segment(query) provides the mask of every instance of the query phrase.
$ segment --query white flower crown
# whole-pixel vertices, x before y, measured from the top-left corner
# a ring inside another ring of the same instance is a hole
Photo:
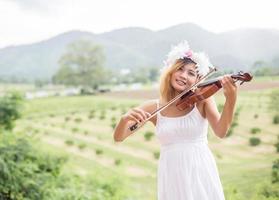
[[[164,64],[166,68],[171,66],[179,59],[188,58],[192,60],[192,61],[196,63],[197,71],[200,76],[204,76],[205,75],[209,72],[210,68],[213,68],[213,66],[210,62],[208,57],[205,53],[201,52],[193,52],[190,48],[188,43],[186,40],[181,42],[175,46],[174,45],[169,53],[168,53],[166,62],[165,60],[164,63]]]

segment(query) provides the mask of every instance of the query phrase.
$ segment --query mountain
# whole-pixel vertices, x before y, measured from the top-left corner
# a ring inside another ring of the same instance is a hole
[[[106,57],[106,66],[113,69],[130,68],[131,69],[144,66],[154,66],[161,67],[163,62],[171,46],[183,40],[187,40],[193,50],[206,52],[211,59],[212,63],[221,69],[248,70],[255,61],[261,60],[269,62],[279,56],[279,31],[270,29],[240,29],[218,34],[210,32],[194,24],[188,23],[173,26],[159,31],[152,31],[148,29],[138,27],[124,28],[98,34],[80,31],[70,31],[40,42],[27,45],[10,46],[0,49],[0,77],[4,78],[13,77],[30,80],[43,79],[50,79],[59,68],[58,61],[60,57],[66,49],[67,45],[77,40],[82,39],[92,40],[94,43],[103,45]]]

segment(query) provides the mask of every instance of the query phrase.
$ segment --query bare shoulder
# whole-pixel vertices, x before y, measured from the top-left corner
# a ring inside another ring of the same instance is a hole
[[[158,99],[151,99],[153,100],[149,100],[142,103],[139,107],[140,108],[145,111],[151,114],[153,112],[157,109],[157,105]],[[149,120],[152,122],[155,126],[156,124],[157,116],[155,115],[154,117]]]

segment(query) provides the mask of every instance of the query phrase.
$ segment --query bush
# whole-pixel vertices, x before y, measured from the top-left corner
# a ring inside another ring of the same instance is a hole
[[[41,154],[28,143],[27,140],[21,139],[1,138],[0,151],[0,199],[7,200],[19,200],[48,199],[48,195],[51,193],[49,188],[53,187],[59,176],[62,165],[65,163],[66,159],[62,157],[55,157]]]
[[[95,114],[89,114],[88,117],[88,119],[91,119],[95,117]]]
[[[116,117],[114,116],[112,116],[111,119],[112,122],[116,122]]]
[[[276,148],[276,152],[279,153],[279,141],[274,145]]]
[[[160,155],[160,152],[157,151],[153,153],[155,159],[159,159]]]
[[[82,121],[82,119],[80,118],[75,118],[74,122],[75,121],[77,123],[83,122]]]
[[[96,151],[95,151],[97,155],[101,155],[103,152],[104,151],[100,149],[96,149]]]
[[[113,200],[128,199],[126,194],[132,194],[126,191],[122,184],[126,184],[125,179],[121,180],[120,186],[117,178],[105,178],[101,175],[95,173],[85,177],[85,179],[74,174],[68,174],[61,173],[64,165],[67,160],[65,157],[61,157],[43,154],[39,149],[32,146],[24,139],[14,139],[11,134],[0,135],[0,199],[3,200],[82,200],[95,200],[108,199]]]
[[[111,108],[110,109],[114,111],[115,110],[118,108],[115,106],[111,106]]]
[[[75,133],[79,131],[80,130],[76,127],[74,127],[73,129],[72,127],[72,132]]]
[[[86,145],[85,143],[80,143],[78,146],[78,148],[82,150],[83,149],[87,146]]]
[[[278,159],[274,161],[272,167],[272,181],[270,182],[274,183],[272,184],[277,183],[278,185],[279,181],[279,159]]]
[[[114,121],[111,125],[112,128],[114,129],[116,127],[116,123]]]
[[[231,127],[228,131],[226,135],[226,137],[227,137],[231,136],[233,132],[233,128]]]
[[[277,143],[274,144],[274,145],[276,148],[276,152],[279,153],[279,134],[277,137]]]
[[[70,120],[71,118],[67,116],[66,118],[65,116],[65,120],[66,122]]]
[[[147,131],[144,135],[146,141],[150,141],[153,135],[154,135],[153,132],[149,131]]]
[[[115,163],[114,161],[115,165],[117,165],[117,166],[121,164],[121,160],[119,159],[115,159]]]
[[[273,124],[279,124],[279,115],[275,115],[273,118]]]
[[[260,139],[256,137],[252,137],[252,139],[251,137],[249,141],[251,146],[256,146],[260,144],[261,140]]]
[[[20,110],[20,108],[22,104],[23,100],[23,98],[20,94],[13,92],[9,93],[8,93],[4,96],[0,98],[0,129],[5,130],[12,130],[14,127],[14,121],[21,117]]]
[[[105,110],[102,110],[100,115],[99,118],[101,120],[105,119],[106,118],[106,114]]]
[[[258,114],[255,114],[254,117],[256,120],[258,118]]]
[[[71,140],[66,140],[65,143],[66,144],[69,146],[71,146],[75,143]]]
[[[255,128],[251,128],[250,132],[253,134],[260,133],[261,131],[261,129],[260,128],[254,127]]]

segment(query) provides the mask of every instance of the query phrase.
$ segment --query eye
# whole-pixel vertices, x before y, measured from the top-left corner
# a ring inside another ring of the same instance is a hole
[[[178,71],[183,71],[184,69],[184,67],[181,67],[176,70]]]
[[[196,76],[196,73],[192,71],[190,71],[187,73],[191,76]]]

